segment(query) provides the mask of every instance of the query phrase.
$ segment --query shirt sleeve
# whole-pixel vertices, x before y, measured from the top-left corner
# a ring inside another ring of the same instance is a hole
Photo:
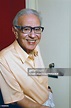
[[[5,104],[7,104],[15,102],[20,100],[24,98],[24,94],[23,91],[18,82],[16,79],[7,65],[8,64],[4,64],[0,63],[0,84],[3,97]]]

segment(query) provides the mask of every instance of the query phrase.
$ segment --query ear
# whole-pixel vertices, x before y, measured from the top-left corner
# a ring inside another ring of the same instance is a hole
[[[12,26],[12,31],[14,34],[16,38],[17,40],[18,38],[18,34],[17,30],[13,27]]]

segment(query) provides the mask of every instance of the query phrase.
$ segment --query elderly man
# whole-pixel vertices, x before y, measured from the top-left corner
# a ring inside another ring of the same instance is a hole
[[[45,105],[45,103],[48,98],[48,91],[47,93],[48,85],[47,76],[34,76],[27,74],[29,73],[29,69],[33,69],[34,70],[37,68],[44,68],[43,62],[41,56],[39,49],[39,47],[37,46],[40,41],[41,37],[41,33],[42,33],[44,29],[45,28],[41,26],[41,19],[40,15],[36,10],[30,9],[23,9],[18,12],[13,21],[13,25],[12,30],[16,38],[16,39],[11,45],[4,49],[0,52],[0,69],[1,67],[0,77],[1,89],[3,97],[5,104],[14,103],[16,103],[20,106],[24,108],[47,108],[49,107]]]

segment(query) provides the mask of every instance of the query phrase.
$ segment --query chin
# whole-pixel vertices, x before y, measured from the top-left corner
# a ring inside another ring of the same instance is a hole
[[[35,46],[31,46],[27,49],[32,50],[33,50],[37,47]]]
[[[28,50],[31,51],[32,51],[36,48],[32,48],[30,49]]]

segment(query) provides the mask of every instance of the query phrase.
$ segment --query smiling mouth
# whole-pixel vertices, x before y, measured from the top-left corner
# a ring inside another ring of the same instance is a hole
[[[37,41],[38,40],[33,40],[25,39],[29,42],[32,42],[33,43]]]

